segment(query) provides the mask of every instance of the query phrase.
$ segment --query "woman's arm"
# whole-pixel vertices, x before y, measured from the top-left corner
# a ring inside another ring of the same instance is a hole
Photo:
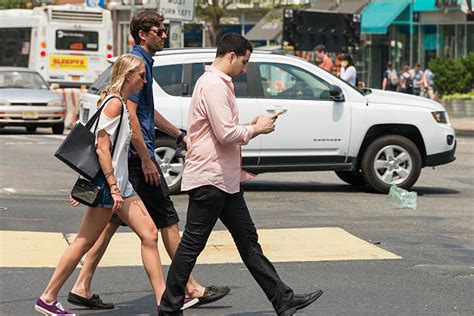
[[[112,158],[110,149],[111,147],[110,136],[104,129],[98,131],[97,138],[97,143],[96,150],[98,157],[99,163],[103,172],[108,185],[109,185],[112,197],[114,201],[113,212],[119,212],[123,205],[123,199],[121,196],[119,188],[114,173],[112,162]],[[108,106],[104,109],[104,113],[110,118],[114,118],[120,115],[122,108],[122,104],[119,99],[114,98],[110,102]]]

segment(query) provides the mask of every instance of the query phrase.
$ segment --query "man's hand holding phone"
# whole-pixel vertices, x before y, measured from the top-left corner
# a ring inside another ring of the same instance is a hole
[[[254,137],[261,134],[268,134],[274,131],[275,129],[275,122],[279,115],[280,115],[284,112],[280,111],[277,112],[270,116],[259,116],[255,118],[252,122],[255,122],[252,126],[254,130],[253,137]]]

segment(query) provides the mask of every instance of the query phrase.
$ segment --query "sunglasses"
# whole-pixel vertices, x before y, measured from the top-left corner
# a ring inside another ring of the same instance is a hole
[[[144,80],[146,79],[146,72],[136,73],[138,72],[134,71],[131,71],[130,74],[137,73],[141,79]]]
[[[158,37],[162,37],[164,33],[165,34],[169,33],[168,32],[168,29],[166,28],[162,28],[164,29],[150,29],[149,33],[150,32],[151,32],[155,33]]]

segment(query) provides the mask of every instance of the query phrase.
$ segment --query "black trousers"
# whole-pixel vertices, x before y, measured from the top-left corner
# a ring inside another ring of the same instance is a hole
[[[199,255],[205,247],[209,236],[218,218],[226,226],[233,238],[243,262],[269,299],[277,313],[282,311],[289,304],[293,297],[293,290],[281,280],[271,262],[266,258],[258,241],[258,235],[243,196],[243,191],[233,194],[229,194],[213,186],[207,185],[189,191],[189,203],[185,230],[180,244],[174,257],[167,276],[166,289],[162,297],[160,315],[181,315],[180,308],[183,304],[186,283]]]

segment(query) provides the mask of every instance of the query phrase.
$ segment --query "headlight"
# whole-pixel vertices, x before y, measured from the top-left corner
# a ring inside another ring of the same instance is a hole
[[[10,102],[6,100],[0,100],[0,106],[9,106],[10,104]]]
[[[54,100],[49,102],[48,103],[47,105],[49,106],[56,107],[61,107],[62,105],[62,100]]]
[[[447,124],[447,116],[445,111],[436,111],[431,113],[434,119],[437,123],[446,124]]]

